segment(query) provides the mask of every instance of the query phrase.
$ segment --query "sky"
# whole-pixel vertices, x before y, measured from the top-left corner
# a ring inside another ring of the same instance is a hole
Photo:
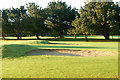
[[[37,5],[41,6],[43,8],[47,7],[48,3],[50,2],[53,1],[53,0],[2,0],[0,1],[0,9],[12,8],[13,6],[15,8],[22,6],[22,5],[26,5],[26,3],[29,3],[29,2],[35,2]],[[66,2],[69,7],[71,5],[72,8],[76,7],[77,9],[80,9],[81,6],[84,6],[84,2],[85,2],[85,0],[62,0],[63,2]],[[119,2],[120,0],[113,0],[114,2]],[[54,0],[54,1],[57,1],[57,0]],[[61,0],[60,1],[61,1]]]

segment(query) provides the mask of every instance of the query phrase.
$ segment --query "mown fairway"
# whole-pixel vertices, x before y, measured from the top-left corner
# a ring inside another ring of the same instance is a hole
[[[118,77],[118,55],[110,56],[98,56],[94,57],[72,56],[55,56],[41,55],[27,56],[25,53],[25,52],[36,49],[64,49],[83,50],[81,49],[88,50],[86,49],[93,50],[105,50],[109,51],[118,52],[118,42],[100,42],[99,40],[97,41],[90,41],[86,42],[83,40],[79,41],[79,39],[75,40],[73,38],[67,37],[70,39],[66,39],[48,40],[10,40],[2,41],[3,58],[2,63],[2,70],[3,78],[114,78]],[[97,38],[102,40],[102,36],[96,37],[96,36],[92,38],[94,39]],[[70,45],[71,44],[81,44],[79,45]],[[84,38],[85,37],[80,37],[80,39]],[[69,44],[69,45],[65,45],[65,44]]]

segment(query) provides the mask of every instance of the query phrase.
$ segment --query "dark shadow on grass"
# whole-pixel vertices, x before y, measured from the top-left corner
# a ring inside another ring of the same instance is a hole
[[[47,38],[43,39],[39,39],[42,40],[55,41],[85,41],[85,39],[83,38],[76,38],[78,39],[72,38]],[[119,37],[118,39],[111,39],[107,40],[103,39],[92,38],[88,38],[88,41],[85,42],[116,42],[120,41]],[[22,40],[38,40],[36,39],[19,39]],[[18,40],[16,39],[5,39],[8,40]]]
[[[78,49],[76,50],[85,49],[110,49],[106,47],[95,47],[81,46],[65,46],[67,45],[59,46],[61,45],[57,46],[53,45],[54,46],[48,45],[41,46],[37,45],[30,45],[32,46],[28,45],[23,45],[15,44],[12,44],[8,45],[3,45],[2,48],[2,57],[5,58],[17,58],[27,56],[25,53],[28,51],[30,51],[36,49],[67,49],[74,50]]]
[[[91,47],[85,46],[48,46],[44,45],[46,46],[37,46],[40,48],[45,48],[58,49],[74,49],[72,50],[77,49],[110,49],[107,47],[93,47],[89,46]]]
[[[3,45],[2,48],[2,58],[17,58],[27,56],[25,53],[26,52],[34,49],[38,49],[37,48],[36,46],[25,45],[11,44],[9,45]]]
[[[34,50],[26,52],[26,53],[28,56],[39,55],[45,55],[58,56],[82,56],[80,55],[67,53],[62,53],[57,51],[53,49],[37,49],[39,50]]]
[[[107,40],[103,39],[89,38],[88,37],[88,41],[85,42],[116,42],[120,41],[120,39],[111,39]],[[49,39],[47,40],[54,41],[85,41],[85,39],[83,38],[76,38],[78,39],[70,38],[58,38],[54,39]]]

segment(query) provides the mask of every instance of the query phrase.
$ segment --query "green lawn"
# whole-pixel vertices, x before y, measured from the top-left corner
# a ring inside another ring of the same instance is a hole
[[[88,50],[86,49],[93,50],[107,50],[115,52],[118,52],[118,42],[102,42],[96,41],[98,42],[87,41],[89,42],[81,41],[73,41],[68,39],[68,41],[63,39],[61,40],[52,40],[48,41],[44,40],[10,40],[2,41],[3,60],[2,61],[2,74],[3,78],[114,78],[118,77],[118,55],[110,56],[89,57],[73,56],[44,56],[46,55],[39,56],[41,55],[33,56],[29,56],[25,55],[25,52],[35,49],[66,49],[83,50],[81,49]],[[79,45],[63,45],[65,44],[81,44]]]

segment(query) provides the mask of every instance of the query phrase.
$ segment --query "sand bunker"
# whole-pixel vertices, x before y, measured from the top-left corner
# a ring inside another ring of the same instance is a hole
[[[41,50],[37,49],[39,50],[34,50],[26,52],[26,54],[31,56],[32,55],[47,55],[60,56],[111,56],[117,54],[116,52],[107,51],[93,50],[61,50],[59,49],[55,50],[51,49]]]

